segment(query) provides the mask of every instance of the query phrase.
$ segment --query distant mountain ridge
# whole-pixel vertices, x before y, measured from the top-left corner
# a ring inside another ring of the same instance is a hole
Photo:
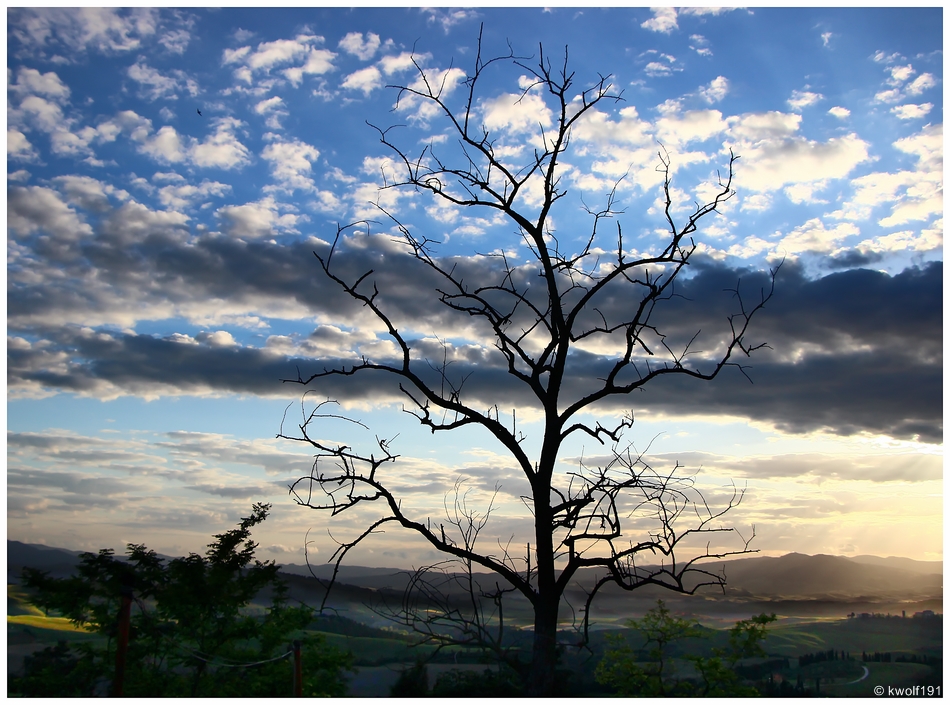
[[[806,555],[797,552],[778,557],[755,556],[724,561],[710,561],[704,565],[712,571],[724,570],[727,581],[726,598],[789,599],[839,598],[887,596],[909,599],[942,597],[943,563],[938,561],[919,561],[901,557]],[[35,567],[58,576],[68,575],[78,563],[80,552],[7,540],[8,582],[17,582],[23,566]],[[376,590],[402,590],[407,583],[409,570],[360,566],[342,566],[337,578],[338,582]],[[325,564],[309,567],[296,564],[283,564],[281,569],[284,573],[327,580],[332,574],[334,566]],[[591,569],[579,574],[573,584],[585,584]]]
[[[761,597],[842,597],[896,595],[913,597],[942,595],[943,564],[939,562],[925,562],[902,558],[883,558],[871,556],[847,557],[819,554],[811,556],[798,553],[790,553],[780,557],[753,557],[720,563],[724,568],[727,581],[727,595],[747,595]]]

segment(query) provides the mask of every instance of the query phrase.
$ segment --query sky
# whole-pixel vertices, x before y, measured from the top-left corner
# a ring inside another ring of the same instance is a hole
[[[500,446],[476,431],[431,434],[403,411],[404,399],[389,382],[368,376],[322,381],[304,400],[301,386],[280,382],[358,359],[389,360],[396,351],[384,328],[323,275],[312,253],[326,254],[340,224],[370,222],[346,231],[338,252],[339,271],[355,277],[371,268],[382,302],[411,341],[418,365],[450,358],[472,404],[516,410],[527,448],[537,448],[540,418],[481,329],[440,305],[432,283],[394,242],[391,214],[474,280],[497,277],[501,251],[531,272],[515,227],[488,211],[455,210],[414,189],[381,188],[397,167],[377,128],[408,152],[458,155],[449,123],[438,112],[388,86],[438,79],[451,106],[461,106],[481,30],[484,57],[512,53],[535,66],[542,51],[557,67],[566,57],[579,91],[607,75],[620,100],[601,103],[573,129],[553,222],[564,249],[580,248],[590,233],[590,216],[614,187],[626,247],[644,254],[662,247],[665,228],[657,153],[670,155],[675,217],[682,218],[714,192],[716,176],[736,153],[735,197],[700,224],[696,253],[672,300],[656,312],[673,338],[701,331],[700,343],[720,340],[737,286],[752,300],[780,261],[774,296],[751,327],[750,342],[769,343],[748,361],[748,378],[729,368],[713,382],[660,381],[597,413],[605,424],[632,410],[636,421],[625,438],[658,469],[680,468],[717,507],[738,487],[746,493],[727,520],[765,556],[796,552],[943,559],[942,410],[942,9],[526,8],[8,9],[7,538],[87,551],[139,542],[170,556],[199,550],[261,501],[273,504],[271,516],[256,532],[261,557],[284,563],[321,562],[379,513],[371,507],[333,517],[294,504],[287,485],[311,470],[310,449],[275,436],[299,423],[302,405],[329,398],[370,430],[328,420],[322,438],[356,444],[387,437],[401,458],[384,471],[410,513],[439,521],[458,479],[468,504],[484,514],[498,486],[484,541],[530,542],[530,518],[519,498],[528,487]],[[551,120],[551,101],[511,62],[492,66],[478,86],[472,117],[492,135],[512,165],[522,164]],[[353,564],[407,567],[438,559],[412,535],[390,528],[350,557]],[[611,354],[609,344],[577,347],[567,391],[582,391]],[[605,457],[610,449],[578,442],[563,447],[560,474]],[[596,243],[607,254],[617,245],[612,221]],[[529,188],[518,206],[535,213],[539,194]]]

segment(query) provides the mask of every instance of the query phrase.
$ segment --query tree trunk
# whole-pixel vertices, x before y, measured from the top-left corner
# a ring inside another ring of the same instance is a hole
[[[526,685],[526,695],[530,697],[552,697],[558,695],[555,680],[555,672],[557,664],[557,600],[548,599],[538,602],[535,612],[534,639],[532,653],[531,664]]]
[[[554,467],[552,462],[545,463],[546,455],[543,451],[535,483],[534,494],[536,541],[537,598],[535,605],[534,637],[529,674],[526,686],[526,695],[533,697],[550,697],[558,694],[555,687],[555,671],[557,663],[557,620],[560,597],[557,591],[554,560],[554,548],[551,527],[550,485],[551,471],[545,471],[545,467]]]

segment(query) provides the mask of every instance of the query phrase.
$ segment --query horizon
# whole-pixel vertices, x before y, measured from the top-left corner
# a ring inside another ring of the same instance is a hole
[[[919,563],[936,563],[943,564],[943,560],[925,560],[910,558],[906,556],[865,554],[849,555],[817,553],[811,554],[794,551],[778,554],[769,554],[754,552],[717,559],[710,559],[709,563],[743,560],[758,558],[783,558],[789,556],[798,555],[810,558],[820,557],[843,558],[847,559],[870,558],[885,560],[907,560]],[[66,551],[71,553],[90,552],[85,549],[73,548],[36,543],[31,543],[8,538],[7,542],[14,541],[25,545],[40,547],[45,549]],[[364,565],[349,563],[344,563],[342,567],[353,568],[370,568],[384,570],[414,570],[415,566],[405,567]],[[299,563],[270,559],[275,561],[278,566],[287,565],[298,567],[306,567],[307,563]],[[100,548],[111,548],[117,557],[125,554],[114,546],[103,546]],[[311,563],[311,567],[318,567],[333,566],[335,563]],[[178,555],[160,554],[162,557],[171,559],[182,557],[187,554]]]
[[[713,309],[704,317],[670,307],[673,338],[701,330],[715,344],[725,324],[724,287],[755,291],[781,259],[774,297],[751,325],[750,341],[770,344],[749,359],[748,377],[729,369],[711,383],[656,385],[577,420],[611,424],[629,410],[637,419],[626,437],[661,472],[677,467],[719,508],[737,487],[746,496],[724,519],[759,555],[866,555],[943,562],[942,7],[929,8],[522,8],[224,8],[8,8],[7,537],[27,543],[92,551],[137,542],[165,555],[201,554],[213,535],[231,529],[256,501],[272,504],[271,516],[253,532],[260,558],[281,563],[325,562],[338,541],[356,536],[372,513],[347,512],[333,519],[295,505],[286,488],[314,463],[307,447],[274,437],[301,412],[303,389],[279,382],[364,356],[388,360],[394,349],[383,328],[325,281],[311,253],[328,251],[338,224],[380,218],[373,199],[474,272],[494,272],[493,252],[526,255],[510,228],[476,211],[449,211],[416,192],[379,189],[393,162],[373,126],[405,125],[391,134],[408,148],[447,144],[444,124],[385,86],[412,80],[413,58],[457,101],[483,24],[485,54],[536,55],[539,42],[552,57],[566,48],[579,86],[609,73],[625,101],[601,107],[575,129],[555,219],[558,235],[573,248],[589,226],[583,207],[599,208],[614,185],[626,246],[648,252],[665,224],[655,164],[659,144],[671,154],[677,217],[705,198],[735,148],[737,194],[695,234],[701,246],[676,291]],[[372,443],[373,434],[393,441],[399,460],[387,473],[413,515],[439,522],[459,476],[473,508],[494,511],[484,540],[523,546],[533,540],[522,502],[528,484],[501,447],[475,432],[431,434],[403,411],[398,389],[355,378],[324,383],[311,396],[337,398],[371,433],[329,421],[320,431],[335,442]],[[340,254],[352,268],[376,268],[380,289],[421,357],[450,354],[481,408],[516,410],[527,450],[535,451],[543,426],[482,332],[425,298],[383,221],[368,236],[348,235]],[[530,153],[535,126],[549,117],[542,99],[514,70],[489,75],[476,112],[514,158]],[[435,562],[440,557],[407,531],[380,532],[347,559],[348,564],[384,567]],[[570,393],[595,377],[611,351],[595,341],[576,348]],[[563,445],[558,472],[610,461],[609,447],[575,441]]]

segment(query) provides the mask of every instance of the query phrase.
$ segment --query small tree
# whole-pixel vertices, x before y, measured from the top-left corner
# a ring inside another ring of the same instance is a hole
[[[320,672],[324,681],[304,684],[314,694],[345,695],[342,670],[348,667],[351,657],[323,644],[318,636],[300,634],[313,618],[312,608],[287,604],[287,589],[273,561],[262,562],[254,557],[257,544],[250,540],[251,528],[265,520],[271,505],[255,504],[250,516],[242,519],[237,528],[215,536],[205,555],[192,554],[166,563],[143,545],[129,544],[126,561],[115,557],[111,548],[81,555],[76,575],[59,580],[33,568],[23,569],[23,584],[33,592],[32,601],[38,607],[59,613],[84,628],[106,637],[106,645],[78,644],[76,654],[61,645],[31,663],[34,671],[13,687],[41,690],[24,694],[93,695],[96,677],[112,680],[121,594],[131,591],[137,608],[132,613],[125,682],[126,696],[211,696],[290,695],[291,669],[287,660],[277,660],[295,634],[303,637],[309,675]],[[270,605],[259,614],[251,609],[251,603],[270,591]],[[268,662],[249,669],[237,668],[237,664]],[[50,664],[63,666],[58,673]]]
[[[477,512],[460,492],[447,504],[445,521],[415,516],[393,491],[387,470],[399,459],[387,439],[379,439],[371,452],[328,439],[319,422],[340,416],[321,405],[303,411],[298,432],[277,435],[309,443],[316,451],[312,472],[290,488],[298,504],[336,514],[373,502],[382,504],[382,515],[351,541],[342,542],[331,560],[338,566],[352,548],[391,523],[416,533],[449,561],[420,569],[410,584],[424,599],[407,598],[398,618],[437,644],[477,644],[522,670],[528,695],[555,695],[559,613],[565,590],[581,569],[596,568],[578,628],[585,640],[592,601],[604,584],[632,590],[651,583],[681,593],[724,584],[724,576],[703,567],[701,561],[747,552],[748,539],[731,549],[705,549],[684,559],[676,552],[694,538],[735,531],[719,522],[743,497],[739,490],[717,508],[710,507],[677,466],[660,472],[622,440],[634,422],[632,412],[613,424],[587,423],[581,417],[664,376],[711,380],[759,347],[744,340],[751,320],[771,297],[771,284],[749,305],[734,288],[735,310],[702,356],[696,348],[699,332],[678,342],[653,318],[675,294],[675,283],[696,251],[694,236],[701,221],[734,195],[732,180],[736,157],[731,153],[714,195],[679,223],[674,213],[671,160],[661,148],[659,159],[667,240],[652,253],[632,253],[619,223],[613,235],[604,233],[605,222],[619,215],[616,186],[601,209],[587,209],[591,227],[571,244],[553,229],[552,219],[565,194],[562,159],[572,145],[572,134],[597,106],[621,100],[607,75],[578,90],[565,53],[562,66],[554,68],[542,49],[537,65],[513,54],[483,59],[480,36],[478,52],[460,105],[451,100],[447,80],[416,64],[417,80],[397,87],[398,97],[439,115],[456,140],[456,148],[429,143],[415,156],[396,143],[392,128],[378,130],[381,143],[392,151],[398,172],[385,174],[385,189],[414,189],[445,205],[500,216],[516,229],[519,238],[482,258],[497,264],[487,280],[469,280],[463,259],[438,256],[436,239],[413,231],[388,212],[395,237],[404,249],[406,277],[433,277],[435,296],[449,311],[480,327],[494,342],[496,360],[544,419],[537,452],[530,452],[514,409],[509,421],[492,402],[483,407],[446,343],[440,361],[428,359],[399,327],[372,270],[351,273],[346,241],[358,240],[361,226],[369,237],[370,223],[340,226],[330,250],[314,253],[325,276],[378,319],[396,346],[396,358],[369,359],[284,381],[306,384],[379,372],[397,379],[409,412],[434,433],[476,427],[486,431],[509,455],[531,486],[525,500],[533,537],[522,556],[501,536],[496,551],[477,544],[493,510]],[[513,163],[508,148],[479,119],[480,88],[487,70],[506,66],[523,71],[521,99],[542,100],[552,116],[551,124],[539,124],[534,151],[523,163]],[[533,644],[525,664],[503,644],[502,602],[513,591],[529,601],[534,613]],[[610,448],[610,461],[567,473],[557,471],[563,446],[579,435]],[[579,348],[594,341],[610,343],[616,352],[579,390],[571,376]],[[440,587],[452,582],[469,586],[467,604],[440,598]],[[655,528],[637,536],[624,526],[623,517],[652,518]],[[519,248],[530,263],[517,266],[509,253]],[[493,580],[479,579],[477,571],[492,571]]]
[[[755,688],[743,683],[735,669],[742,659],[766,655],[760,644],[766,635],[767,625],[775,620],[777,616],[763,614],[739,621],[729,631],[727,649],[714,648],[712,656],[706,657],[684,652],[689,647],[681,642],[708,637],[711,630],[705,629],[695,622],[673,615],[661,599],[641,620],[628,620],[627,626],[639,633],[647,649],[633,649],[622,635],[613,635],[610,644],[596,670],[597,681],[614,689],[616,694],[627,697],[711,697],[754,696],[759,694]],[[681,660],[690,665],[694,672],[688,677],[681,677],[673,664],[674,649]]]

